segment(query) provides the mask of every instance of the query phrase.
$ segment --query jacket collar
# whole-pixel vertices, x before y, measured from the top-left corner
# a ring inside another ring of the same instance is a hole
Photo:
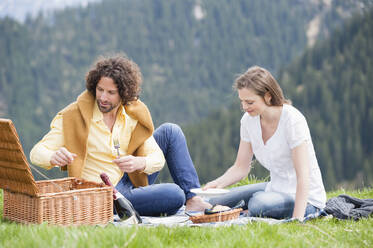
[[[127,114],[132,118],[136,120],[149,131],[152,133],[154,131],[154,127],[150,113],[148,109],[144,103],[139,100],[129,102],[124,108],[123,112]],[[85,123],[88,127],[92,118],[96,118],[93,115],[94,112],[95,98],[89,91],[86,90],[78,96],[77,101],[78,107]]]

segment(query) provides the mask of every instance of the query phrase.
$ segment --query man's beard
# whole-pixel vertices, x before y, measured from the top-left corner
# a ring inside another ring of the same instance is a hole
[[[108,113],[118,106],[119,105],[115,105],[111,103],[107,103],[109,104],[105,106],[105,107],[101,105],[99,100],[97,100],[97,104],[99,109],[102,113]]]

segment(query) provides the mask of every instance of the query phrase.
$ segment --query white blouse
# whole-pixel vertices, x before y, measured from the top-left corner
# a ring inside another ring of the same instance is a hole
[[[294,107],[284,103],[278,126],[274,134],[267,141],[265,145],[262,138],[262,133],[260,121],[260,116],[251,117],[248,113],[244,114],[241,120],[241,141],[250,142],[256,159],[267,169],[270,171],[270,181],[267,185],[265,191],[270,191],[281,192],[289,194],[295,199],[296,188],[297,182],[295,170],[292,159],[291,150],[305,141],[307,143],[310,163],[310,180],[308,202],[314,206],[320,208],[325,208],[326,195],[314,149],[309,129],[305,117]]]

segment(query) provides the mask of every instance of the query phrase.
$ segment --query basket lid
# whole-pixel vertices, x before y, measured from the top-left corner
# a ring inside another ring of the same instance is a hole
[[[24,154],[22,146],[15,128],[11,120],[7,119],[0,119],[0,188],[15,192],[23,193],[28,195],[35,196],[38,194],[38,189],[30,168],[26,158]]]

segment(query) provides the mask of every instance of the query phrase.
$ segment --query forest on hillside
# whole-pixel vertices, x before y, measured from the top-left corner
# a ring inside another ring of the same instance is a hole
[[[331,1],[329,6],[322,1],[294,0],[267,1],[191,0],[180,1],[140,0],[105,0],[84,7],[68,8],[51,15],[40,15],[20,23],[10,18],[0,18],[0,56],[7,59],[0,60],[0,117],[12,119],[19,133],[27,156],[30,149],[47,131],[51,120],[56,112],[75,99],[84,88],[84,78],[87,71],[98,56],[116,53],[124,53],[140,65],[144,78],[142,99],[150,108],[156,126],[164,122],[173,122],[183,125],[202,183],[224,172],[224,167],[232,163],[239,138],[236,134],[240,113],[234,101],[235,95],[230,88],[236,74],[244,71],[249,65],[258,64],[267,68],[280,78],[295,104],[311,116],[311,130],[317,121],[316,137],[327,137],[319,147],[322,170],[328,175],[327,184],[331,186],[342,180],[353,180],[359,172],[371,174],[369,166],[372,161],[371,141],[356,135],[365,135],[369,126],[361,126],[363,114],[356,113],[356,121],[349,123],[342,118],[344,107],[337,108],[333,114],[337,116],[330,122],[323,106],[319,108],[318,114],[311,111],[313,106],[318,106],[318,94],[312,87],[314,79],[323,76],[320,68],[313,69],[312,60],[322,61],[327,51],[320,51],[324,40],[326,45],[339,33],[333,33],[336,28],[345,35],[343,39],[346,44],[355,33],[351,31],[345,33],[345,23],[353,16],[365,19],[365,14],[372,4],[372,0],[344,1]],[[334,106],[356,98],[355,88],[346,81],[341,90],[352,91],[342,99],[338,96],[329,103]],[[357,168],[345,172],[346,160],[344,154],[359,150],[353,159],[359,158]],[[329,85],[315,87],[325,95],[334,93]],[[334,74],[346,70],[355,75],[349,67],[341,68],[331,63]],[[356,87],[360,90],[360,83],[372,79],[371,74],[359,74],[362,79]],[[300,78],[305,69],[310,73],[309,80]],[[296,88],[304,88],[303,95],[294,93]],[[310,36],[310,31],[315,23],[317,32]],[[50,177],[61,176],[57,171],[52,171]],[[369,97],[369,90],[363,98],[366,104],[372,104],[364,97]],[[366,63],[363,56],[356,58],[360,63]],[[304,59],[303,67],[295,67]],[[341,139],[347,137],[353,140],[346,142]],[[371,110],[371,105],[366,105],[367,113]],[[169,180],[165,174],[161,180]],[[369,169],[361,170],[362,164]],[[341,129],[330,127],[331,123]],[[315,49],[308,48],[315,43]],[[341,127],[353,129],[347,131]],[[339,162],[339,166],[330,165]]]
[[[366,13],[355,17],[333,33],[330,39],[316,43],[314,48],[306,50],[304,54],[290,65],[282,69],[278,76],[278,81],[284,90],[285,96],[291,99],[294,106],[298,108],[307,118],[325,185],[329,188],[338,186],[343,187],[360,187],[372,185],[373,179],[373,135],[371,131],[373,126],[373,9]],[[203,178],[211,178],[211,175],[217,176],[224,172],[234,161],[239,142],[239,127],[242,114],[237,103],[217,111],[200,123],[188,126],[186,131],[192,156],[198,167],[199,175]],[[260,178],[268,177],[268,172],[255,162],[253,173]]]

